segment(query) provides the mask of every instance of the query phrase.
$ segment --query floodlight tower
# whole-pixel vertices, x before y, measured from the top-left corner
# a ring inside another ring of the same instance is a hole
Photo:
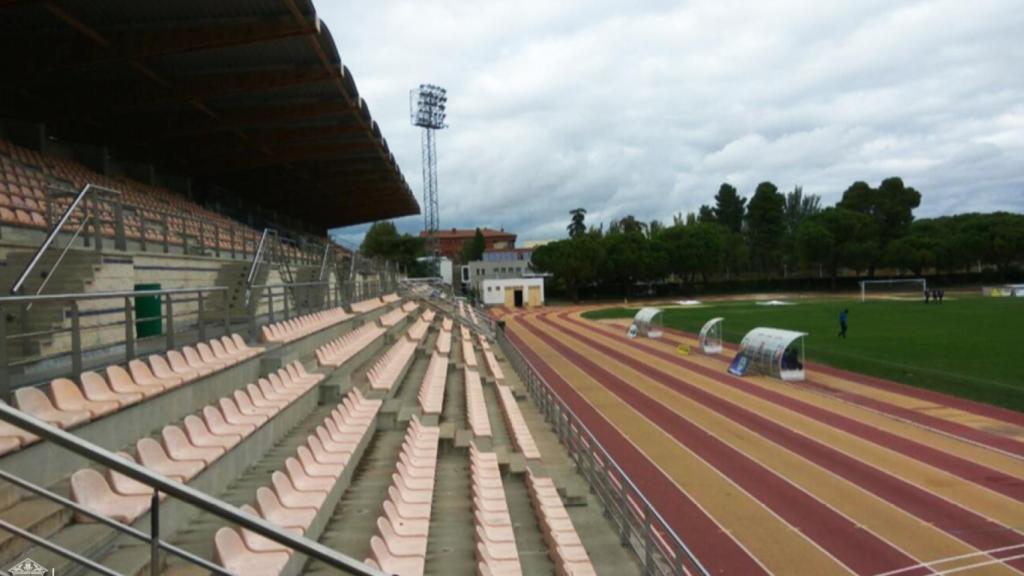
[[[424,228],[427,233],[427,250],[436,259],[438,255],[437,234],[439,227],[439,217],[437,181],[436,148],[434,132],[445,128],[447,95],[444,88],[430,84],[421,84],[418,88],[410,91],[410,112],[412,125],[422,127],[422,151]]]

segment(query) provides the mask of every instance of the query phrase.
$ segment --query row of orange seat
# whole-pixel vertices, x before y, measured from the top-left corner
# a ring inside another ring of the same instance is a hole
[[[533,506],[549,550],[549,556],[555,564],[557,575],[588,576],[597,574],[558,493],[556,486],[550,478],[540,478],[534,475],[532,471],[527,471],[528,489]]]
[[[441,414],[443,407],[449,361],[449,357],[434,351],[423,378],[418,396],[419,403],[424,414]]]
[[[481,381],[479,373],[468,366],[464,366],[464,383],[466,399],[467,419],[474,436],[491,438],[492,431]]]
[[[517,402],[510,388],[502,384],[497,384],[498,395],[506,425],[511,430],[513,442],[519,451],[528,459],[537,459],[541,458],[540,452],[519,407]]]
[[[265,325],[261,329],[261,338],[263,342],[272,343],[287,343],[352,318],[343,308],[337,307],[326,310],[295,317],[291,319]]]
[[[383,503],[384,514],[377,518],[378,533],[371,538],[371,557],[366,560],[367,564],[389,573],[416,576],[424,573],[436,471],[440,428],[435,426],[423,426],[414,415],[408,428],[389,490],[389,497]]]
[[[410,313],[403,308],[396,308],[384,314],[378,319],[378,321],[382,327],[393,327],[406,318]]]
[[[468,338],[461,339],[461,343],[463,358],[463,365],[476,369],[478,365],[472,340]]]
[[[380,298],[372,298],[360,301],[351,304],[350,309],[355,313],[367,313],[377,309],[385,305],[385,302]]]
[[[15,407],[61,429],[68,429],[102,417],[210,374],[262,353],[262,348],[248,346],[239,334],[199,342],[195,347],[185,346],[180,350],[170,350],[164,355],[150,355],[147,362],[138,359],[130,361],[127,370],[114,364],[105,369],[106,377],[96,372],[86,371],[79,375],[80,387],[69,379],[59,378],[52,381],[45,390],[27,386],[14,391]],[[3,423],[0,427],[0,455],[10,452],[37,441],[36,436]]]
[[[489,574],[506,576],[521,575],[522,570],[503,483],[496,453],[479,451],[474,443],[470,443],[471,486],[472,488],[478,568],[480,574]]]
[[[339,367],[349,360],[375,340],[384,334],[385,330],[372,321],[337,338],[318,348],[315,352],[320,367],[328,367],[335,368]]]
[[[398,339],[384,354],[380,356],[367,373],[367,377],[372,388],[378,390],[389,390],[394,387],[400,375],[414,355],[418,341],[410,340],[406,335]]]
[[[444,329],[444,325],[442,322],[442,329],[439,334],[435,344],[435,348],[438,353],[448,356],[451,352],[452,333],[450,329]]]
[[[407,332],[407,336],[412,340],[419,341],[426,335],[430,325],[430,321],[425,319],[422,316],[414,322]]]
[[[256,508],[242,507],[245,512],[259,516],[285,530],[301,535],[307,531],[330,492],[347,466],[353,465],[352,456],[374,421],[382,402],[364,397],[358,389],[353,389],[297,450],[296,455],[287,458],[284,471],[275,471],[271,476],[271,487],[259,487],[256,496]],[[246,530],[224,527],[216,532],[214,540],[215,559],[221,566],[234,573],[249,576],[277,576],[294,552],[290,549]]]
[[[322,374],[308,374],[298,361],[220,399],[215,403],[205,407],[196,415],[187,416],[181,426],[171,425],[162,429],[159,441],[148,437],[140,439],[135,444],[138,463],[152,471],[182,483],[188,482],[239,443],[320,382]],[[108,468],[106,478],[96,470],[87,468],[76,471],[71,478],[71,498],[91,511],[129,524],[149,509],[152,490],[149,486],[131,480]],[[93,521],[89,516],[79,515],[79,521]]]

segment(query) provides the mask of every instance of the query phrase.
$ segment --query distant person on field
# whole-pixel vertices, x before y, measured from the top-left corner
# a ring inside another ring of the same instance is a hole
[[[840,331],[838,336],[846,339],[847,335],[848,321],[848,309],[844,309],[839,316]]]
[[[927,304],[929,303],[930,295],[931,297],[931,293],[928,289],[924,290],[924,303]]]
[[[941,303],[944,299],[944,289],[940,289],[938,292],[939,302]]]

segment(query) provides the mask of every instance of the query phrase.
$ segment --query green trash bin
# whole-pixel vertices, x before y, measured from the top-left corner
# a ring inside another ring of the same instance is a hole
[[[159,295],[135,297],[135,315],[136,337],[140,338],[162,334],[161,303],[161,298]],[[151,284],[135,284],[134,291],[156,291],[161,289],[161,284],[153,283]]]

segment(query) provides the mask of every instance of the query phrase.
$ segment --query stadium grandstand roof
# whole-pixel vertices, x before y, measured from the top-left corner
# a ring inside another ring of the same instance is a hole
[[[472,228],[462,229],[450,228],[452,229],[444,229],[436,231],[436,236],[440,239],[472,239],[475,235],[476,229]],[[488,228],[480,228],[481,233],[485,238],[504,239],[510,239],[515,240],[516,234],[502,230],[496,230]],[[427,231],[420,231],[420,237],[426,237],[428,233]]]
[[[419,207],[349,70],[341,62],[332,35],[318,18],[311,0],[177,0],[165,2],[130,0],[0,0],[0,116],[45,124],[49,135],[74,142],[107,146],[120,158],[154,164],[219,188],[312,225],[327,228],[419,213]]]

